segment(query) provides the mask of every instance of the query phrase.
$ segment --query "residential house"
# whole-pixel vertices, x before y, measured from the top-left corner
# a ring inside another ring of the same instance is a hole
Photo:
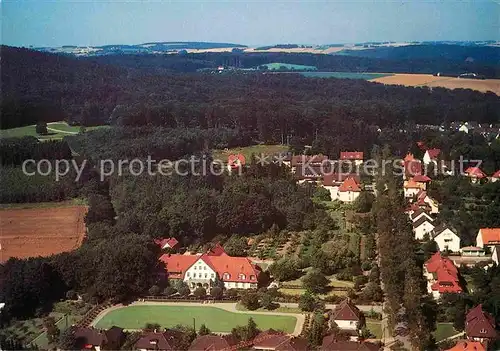
[[[155,243],[161,247],[161,249],[165,250],[166,249],[171,249],[175,250],[179,248],[179,246],[180,246],[178,241],[176,238],[170,237],[171,238],[157,239],[156,238]]]
[[[459,283],[458,269],[449,258],[442,256],[440,252],[437,252],[428,260],[424,264],[424,275],[427,280],[427,291],[437,300],[444,293],[460,293],[463,291]]]
[[[323,171],[323,166],[319,165],[305,165],[299,164],[294,170],[294,177],[297,181],[299,185],[300,184],[307,182],[315,183],[320,181],[323,177],[324,169]]]
[[[500,265],[500,245],[495,245],[493,248],[492,253],[492,257],[491,257],[494,262],[495,262],[497,266]]]
[[[463,340],[459,340],[456,344],[456,345],[449,349],[442,351],[487,351],[487,347],[483,344],[477,341]]]
[[[363,163],[364,156],[363,152],[356,151],[352,152],[345,151],[340,153],[340,160],[343,161],[349,161],[353,162],[357,166]]]
[[[405,198],[412,198],[416,196],[421,190],[425,190],[420,183],[415,182],[412,177],[408,180],[404,181],[403,187],[404,193]]]
[[[430,183],[432,179],[425,175],[416,175],[412,178],[413,180],[413,181],[420,185],[423,190],[426,190],[427,188],[428,183]]]
[[[486,174],[478,167],[470,167],[465,170],[465,172],[466,176],[470,178],[472,183],[477,183],[481,181],[479,180],[486,178]]]
[[[99,351],[105,349],[110,350],[119,349],[125,340],[125,335],[122,328],[114,326],[107,330],[102,330],[91,327],[88,328],[84,327],[78,327],[73,330],[73,335],[75,339],[75,344],[78,349],[92,350]]]
[[[360,184],[357,182],[355,177],[349,177],[339,186],[338,193],[338,199],[343,202],[354,202],[359,196],[362,190]]]
[[[424,209],[428,209],[430,213],[434,214],[435,213],[439,213],[439,205],[437,201],[428,196],[427,192],[423,190],[421,190],[417,193],[416,198],[416,203],[419,207]]]
[[[260,333],[256,336],[252,342],[253,347],[251,348],[254,350],[261,350],[284,351],[308,351],[308,342],[305,338],[296,337],[280,332],[272,330],[268,330]]]
[[[408,179],[413,177],[417,175],[421,175],[422,173],[422,163],[421,161],[414,158],[413,154],[409,153],[405,156],[405,157],[403,161],[404,173],[404,179]]]
[[[426,166],[432,162],[437,163],[438,157],[440,155],[441,151],[440,149],[435,148],[433,149],[427,149],[423,157],[423,161]]]
[[[462,247],[460,250],[462,256],[471,257],[483,257],[485,256],[485,252],[483,248],[474,246],[469,246],[465,247]]]
[[[432,239],[436,242],[438,247],[440,251],[444,251],[459,252],[460,250],[460,244],[461,240],[459,236],[452,230],[448,226],[444,225],[437,226],[432,232]]]
[[[177,347],[175,341],[182,336],[180,332],[173,330],[166,330],[162,332],[155,331],[143,333],[139,340],[135,344],[136,349],[140,351],[175,351]]]
[[[468,339],[470,340],[482,342],[488,342],[494,340],[498,337],[495,320],[492,315],[487,312],[483,311],[481,303],[479,305],[469,310],[466,316],[465,329],[465,333]]]
[[[321,186],[328,190],[330,193],[332,201],[339,200],[340,196],[339,189],[345,180],[350,177],[354,179],[357,184],[361,183],[359,178],[356,174],[338,173],[328,173],[323,176]]]
[[[410,218],[413,223],[420,219],[421,218],[426,218],[430,221],[432,222],[434,220],[430,215],[429,213],[422,209],[418,208],[417,210],[410,214]]]
[[[223,280],[225,288],[229,289],[233,288],[246,289],[257,288],[258,278],[261,272],[259,267],[255,265],[246,257],[230,257],[221,247],[215,250],[218,252],[210,251],[201,255],[164,254],[159,259],[166,264],[167,275],[169,279],[181,279],[187,283],[192,290],[201,287],[208,289],[214,286],[216,279]]]
[[[458,131],[463,132],[467,134],[468,134],[469,130],[468,122],[465,122],[465,123],[461,125],[458,129]]]
[[[298,166],[301,165],[319,166],[327,162],[328,161],[328,157],[324,155],[295,155],[297,156],[292,156],[290,164],[291,166],[292,172],[295,173]]]
[[[338,340],[335,335],[328,335],[323,338],[323,341],[320,350],[323,351],[377,351],[382,350],[380,344],[373,343],[364,341],[362,342],[350,341]]]
[[[339,304],[331,313],[330,318],[330,326],[336,326],[344,333],[349,334],[351,342],[359,340],[360,330],[363,326],[365,322],[364,317],[362,313],[350,300],[351,299],[346,299]]]
[[[218,335],[205,335],[203,336],[198,336],[191,344],[188,351],[216,351],[231,350],[233,346],[237,344],[237,340],[235,340],[229,335],[222,336]]]
[[[428,234],[430,239],[431,235],[431,233],[435,227],[432,219],[430,220],[425,216],[421,216],[419,219],[414,222],[413,223],[413,231],[415,235],[415,239],[418,240],[424,240],[425,235]]]
[[[499,245],[500,243],[500,228],[481,228],[478,233],[476,237],[476,246],[483,248],[485,247],[489,247],[492,249],[494,245]]]
[[[491,183],[492,182],[496,182],[496,181],[500,180],[500,170],[496,171],[490,178]]]

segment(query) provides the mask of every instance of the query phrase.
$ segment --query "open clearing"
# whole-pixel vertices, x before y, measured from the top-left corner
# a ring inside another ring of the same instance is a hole
[[[484,79],[486,80],[459,78],[438,76],[434,76],[430,74],[392,74],[392,75],[369,80],[369,81],[393,85],[416,86],[441,87],[451,89],[455,89],[459,88],[476,90],[484,93],[490,91],[500,96],[500,79]]]
[[[195,322],[197,329],[201,324],[205,324],[212,332],[229,332],[236,326],[242,326],[247,324],[249,318],[253,318],[257,325],[262,330],[266,330],[271,328],[281,330],[291,334],[294,330],[298,319],[292,316],[255,314],[251,313],[237,313],[231,312],[215,307],[199,307],[177,306],[153,305],[133,305],[112,310],[106,313],[95,325],[98,328],[108,328],[114,325],[127,329],[140,329],[144,327],[146,323],[158,323],[162,327],[168,328],[180,324],[190,326]]]
[[[229,155],[234,154],[241,154],[245,157],[246,163],[250,163],[251,155],[253,154],[260,157],[261,154],[267,155],[271,156],[271,155],[288,151],[288,146],[284,145],[253,145],[253,146],[234,148],[223,150],[213,150],[212,154],[214,159],[218,159],[225,162],[227,161]]]
[[[37,138],[41,141],[50,140],[60,140],[65,136],[77,134],[80,132],[80,126],[69,126],[66,122],[62,121],[60,122],[52,122],[47,124],[48,134],[46,135],[40,135],[36,133],[36,126],[34,125],[26,126],[17,128],[5,129],[0,130],[0,138],[22,137],[27,136],[32,136]],[[85,127],[87,131],[105,127],[108,126],[95,126],[93,127]]]
[[[86,231],[84,221],[84,217],[88,208],[84,206],[70,206],[68,207],[55,207],[24,209],[4,209],[0,210],[0,262],[6,261],[11,257],[25,258],[30,257],[47,256],[73,250],[79,247],[82,243]]]

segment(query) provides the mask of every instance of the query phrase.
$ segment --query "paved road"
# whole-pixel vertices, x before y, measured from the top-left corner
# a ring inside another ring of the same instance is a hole
[[[270,312],[250,311],[240,311],[236,309],[236,303],[202,303],[180,302],[152,302],[148,301],[142,302],[138,301],[128,305],[159,305],[170,306],[203,307],[214,307],[226,310],[233,313],[250,314],[248,313],[254,314],[271,315],[292,316],[298,319],[293,332],[292,335],[297,336],[302,332],[302,329],[305,322],[305,314],[292,313],[282,312],[276,312],[268,311]],[[120,304],[111,307],[101,312],[94,320],[91,324],[91,326],[94,326],[110,311],[126,307]]]

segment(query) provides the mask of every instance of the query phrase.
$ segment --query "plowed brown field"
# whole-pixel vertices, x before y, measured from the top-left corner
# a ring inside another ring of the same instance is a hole
[[[428,74],[395,74],[393,75],[370,80],[370,81],[394,85],[417,86],[440,87],[451,89],[455,89],[459,88],[476,90],[482,92],[486,92],[490,91],[500,96],[500,79],[488,79],[484,80],[436,76]]]
[[[68,207],[39,208],[29,209],[8,209],[0,210],[0,262],[6,261],[11,257],[25,258],[30,257],[45,256],[73,250],[77,248],[81,245],[86,232],[84,220],[87,209],[85,206],[72,206]]]

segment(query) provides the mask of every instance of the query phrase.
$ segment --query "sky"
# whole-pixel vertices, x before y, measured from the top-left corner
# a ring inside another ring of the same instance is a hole
[[[500,40],[500,0],[398,0],[390,0],[271,1],[229,1],[157,1],[43,0],[25,1],[4,0],[0,3],[2,20],[1,43],[14,46],[41,46],[131,44],[160,41],[204,41],[238,43],[252,46],[284,43],[315,44],[354,43],[372,41],[422,41],[445,40],[467,41],[478,40]]]

